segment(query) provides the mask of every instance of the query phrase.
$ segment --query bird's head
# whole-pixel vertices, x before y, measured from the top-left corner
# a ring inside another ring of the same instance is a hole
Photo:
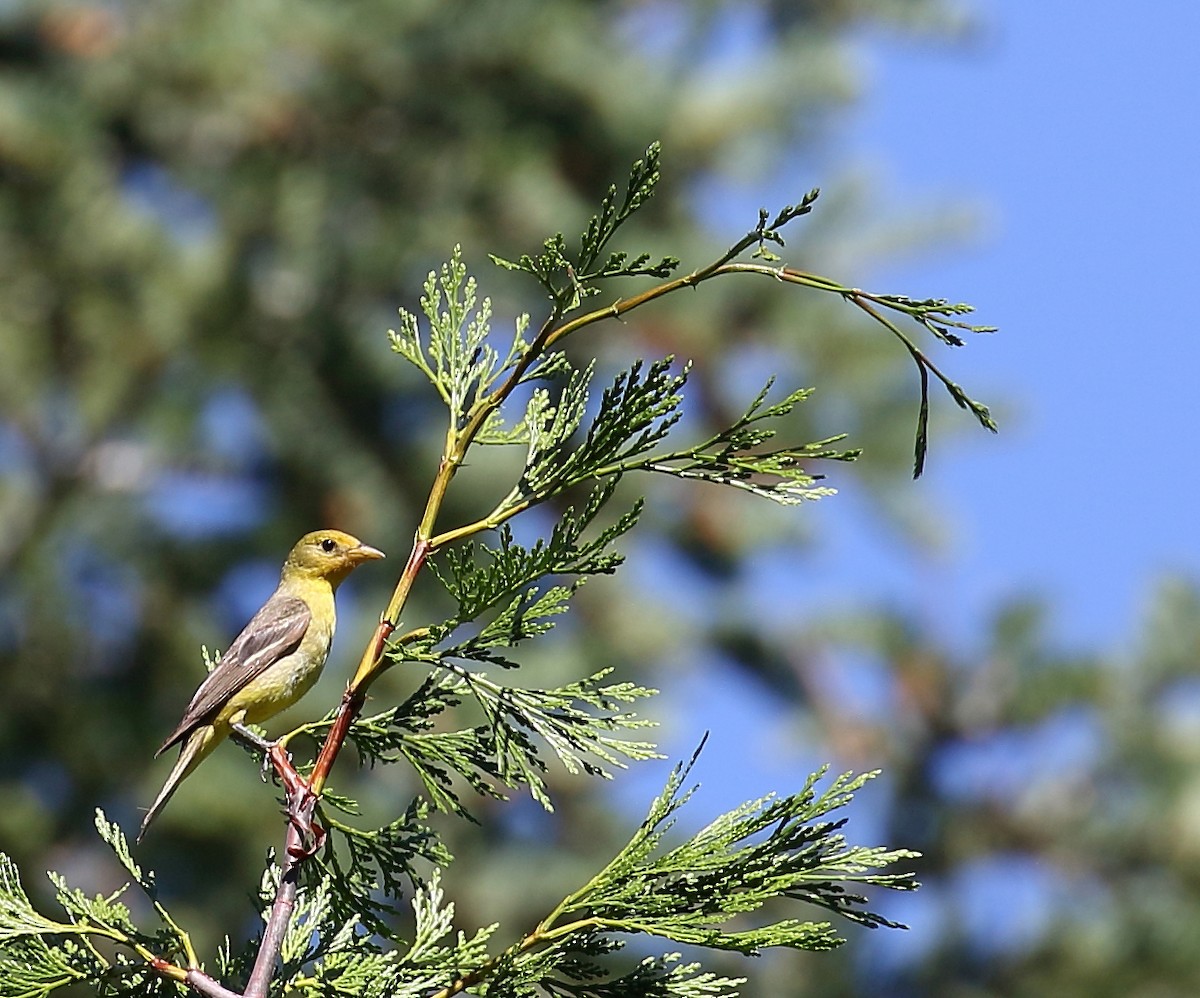
[[[289,554],[284,566],[284,575],[326,579],[335,588],[357,566],[365,561],[385,558],[383,552],[363,543],[353,536],[338,530],[328,529],[308,533],[298,541]]]

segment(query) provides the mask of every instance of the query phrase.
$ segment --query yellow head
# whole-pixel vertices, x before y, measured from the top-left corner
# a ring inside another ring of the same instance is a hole
[[[324,579],[335,589],[355,567],[365,561],[385,558],[384,554],[376,548],[364,544],[356,538],[338,530],[326,529],[309,533],[300,539],[288,555],[283,568],[283,579],[300,578]]]

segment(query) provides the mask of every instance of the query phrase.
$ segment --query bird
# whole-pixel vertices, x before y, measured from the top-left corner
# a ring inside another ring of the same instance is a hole
[[[197,689],[180,722],[155,753],[156,758],[175,744],[181,744],[178,759],[142,822],[137,841],[141,842],[147,829],[173,795],[182,781],[235,729],[242,733],[244,724],[258,724],[296,703],[317,681],[324,666],[334,634],[336,620],[334,591],[360,563],[385,557],[381,551],[340,530],[326,529],[307,533],[292,548],[283,565],[278,586],[237,637]]]

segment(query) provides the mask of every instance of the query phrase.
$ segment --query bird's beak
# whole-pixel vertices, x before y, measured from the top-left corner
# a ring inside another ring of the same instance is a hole
[[[361,543],[356,547],[351,549],[347,552],[351,559],[356,563],[372,560],[385,559],[385,553],[371,546]]]

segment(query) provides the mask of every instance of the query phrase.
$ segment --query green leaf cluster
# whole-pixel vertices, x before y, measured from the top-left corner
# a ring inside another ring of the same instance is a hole
[[[505,796],[503,789],[526,785],[534,798],[550,811],[553,807],[545,783],[546,766],[540,745],[546,745],[569,772],[611,778],[609,767],[624,768],[625,761],[658,757],[653,743],[626,738],[622,733],[654,725],[624,707],[656,692],[629,682],[604,683],[611,669],[555,689],[530,689],[503,685],[478,672],[470,672],[458,666],[448,666],[442,674],[428,677],[417,690],[398,707],[355,722],[349,736],[364,758],[373,762],[407,761],[421,780],[428,799],[435,807],[471,818],[471,813],[458,790],[455,778],[465,780],[474,794],[499,799]],[[483,716],[482,722],[467,728],[438,729],[435,718],[469,698]]]
[[[95,823],[101,838],[109,845],[121,866],[146,894],[163,924],[156,932],[144,932],[133,923],[129,908],[120,900],[131,885],[127,884],[111,894],[91,897],[69,886],[61,874],[48,873],[63,920],[50,919],[34,909],[21,883],[17,869],[10,858],[0,852],[0,998],[44,998],[73,983],[89,984],[101,995],[178,995],[174,983],[153,971],[149,961],[155,956],[170,958],[177,954],[194,963],[190,940],[158,902],[153,875],[143,871],[132,857],[128,842],[119,828],[97,809]]]
[[[650,144],[644,157],[633,163],[623,196],[619,196],[617,185],[611,185],[602,200],[600,211],[592,216],[580,239],[578,252],[571,256],[562,232],[546,239],[542,252],[535,255],[522,255],[515,263],[493,255],[492,260],[503,268],[527,273],[541,285],[554,305],[555,314],[563,315],[579,307],[584,299],[602,293],[596,282],[604,279],[649,276],[661,278],[669,276],[680,265],[678,258],[666,256],[653,263],[650,253],[630,254],[624,251],[614,251],[601,259],[619,228],[652,197],[660,178],[660,143]]]
[[[452,418],[460,422],[483,400],[499,379],[525,357],[530,347],[525,337],[529,320],[528,315],[519,316],[511,342],[503,356],[491,342],[490,325],[492,306],[490,297],[478,302],[476,279],[468,276],[461,255],[461,246],[455,246],[450,260],[437,272],[430,272],[425,282],[420,304],[430,329],[427,339],[422,337],[419,320],[414,313],[400,309],[400,328],[388,332],[392,349],[422,372],[438,391]],[[505,442],[508,438],[497,428],[488,432],[480,442]]]
[[[527,638],[547,632],[587,576],[614,574],[624,557],[612,549],[615,542],[635,526],[644,504],[640,501],[589,540],[583,535],[613,496],[616,484],[614,477],[591,490],[578,515],[572,506],[563,511],[547,538],[537,540],[530,548],[517,543],[507,525],[501,528],[494,548],[471,542],[445,551],[444,560],[431,563],[431,571],[457,606],[454,615],[422,635],[419,641],[406,643],[396,657],[439,661],[459,659],[511,667],[515,664],[495,652],[499,648],[511,648]],[[458,637],[466,626],[487,618],[471,637]],[[545,580],[569,578],[573,581],[548,585]]]
[[[863,908],[867,898],[843,886],[848,883],[910,889],[916,886],[910,874],[884,874],[876,872],[917,854],[907,851],[849,846],[839,831],[845,820],[822,821],[829,813],[845,806],[875,773],[839,776],[820,794],[815,788],[824,771],[812,775],[800,792],[780,798],[772,796],[749,802],[723,815],[679,845],[669,846],[667,837],[676,814],[693,792],[683,790],[690,765],[677,767],[636,834],[610,864],[588,884],[563,902],[552,920],[581,919],[607,931],[649,933],[678,943],[755,955],[768,947],[825,949],[841,942],[831,924],[791,918],[768,921],[760,927],[730,931],[726,924],[761,911],[766,904],[783,897],[806,901],[865,925],[903,927]]]

